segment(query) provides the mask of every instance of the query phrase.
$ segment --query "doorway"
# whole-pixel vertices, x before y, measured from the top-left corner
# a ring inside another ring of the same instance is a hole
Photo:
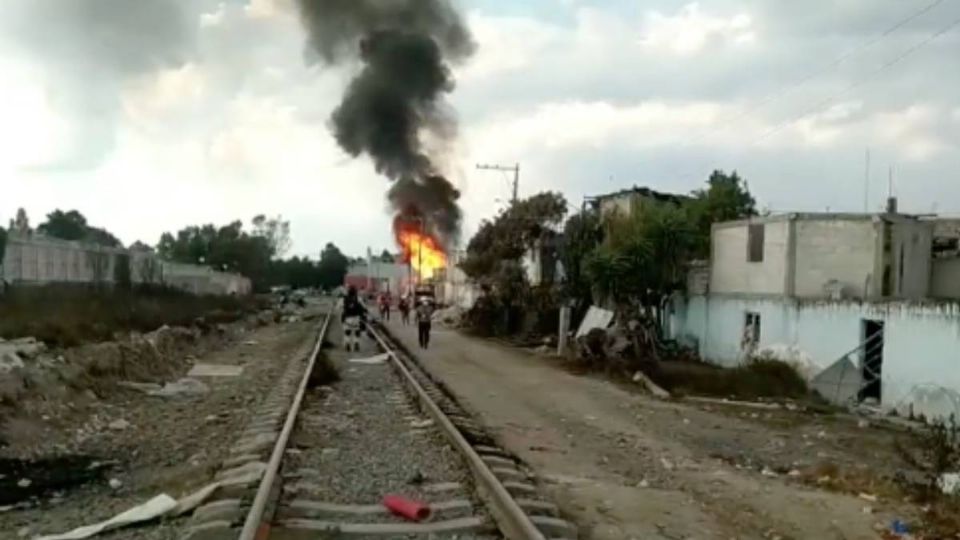
[[[882,382],[882,372],[884,341],[884,321],[864,319],[862,323],[862,346],[861,369],[862,383],[858,398],[861,402],[867,399],[874,399],[879,403],[881,398]]]

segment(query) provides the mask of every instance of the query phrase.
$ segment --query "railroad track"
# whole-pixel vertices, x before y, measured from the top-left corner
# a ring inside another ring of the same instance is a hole
[[[184,540],[288,540],[326,538],[431,538],[540,540],[550,538],[576,539],[576,528],[558,517],[557,507],[541,496],[530,476],[518,461],[496,446],[494,439],[458,405],[454,397],[376,323],[368,327],[373,340],[359,359],[337,348],[325,352],[339,367],[344,380],[331,387],[310,388],[310,376],[331,330],[340,330],[332,311],[322,324],[308,359],[293,360],[273,393],[240,440],[218,476],[229,483],[219,499],[198,509]],[[394,516],[382,505],[382,498],[390,493],[429,503],[431,518],[417,523]]]

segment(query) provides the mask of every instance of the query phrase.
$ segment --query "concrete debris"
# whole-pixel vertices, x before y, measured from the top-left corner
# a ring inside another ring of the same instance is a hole
[[[243,367],[239,366],[218,364],[196,363],[186,376],[191,378],[202,377],[235,377],[240,376],[243,372]]]
[[[658,398],[663,399],[667,399],[672,395],[667,391],[652,381],[647,375],[640,371],[637,371],[633,376],[633,381],[643,386],[649,393]]]
[[[372,365],[383,364],[388,360],[390,355],[388,353],[366,358],[358,358],[350,359],[349,362],[355,364],[368,365]]]
[[[132,425],[127,420],[123,419],[118,419],[108,424],[108,427],[113,430],[120,431],[128,429]]]

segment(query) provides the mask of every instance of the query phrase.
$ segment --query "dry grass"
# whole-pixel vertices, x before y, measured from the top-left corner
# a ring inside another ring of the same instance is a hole
[[[234,321],[257,309],[257,301],[250,297],[196,296],[169,289],[151,289],[123,290],[77,286],[54,285],[39,287],[16,287],[0,297],[0,336],[7,339],[32,336],[53,346],[70,347],[84,343],[111,340],[117,332],[139,331],[144,332],[151,331],[163,325],[184,326],[195,324],[202,318],[204,323],[211,324]]]
[[[740,399],[775,398],[802,398],[811,396],[805,381],[794,368],[785,362],[763,359],[752,361],[744,365],[733,368],[722,368],[708,364],[695,362],[676,362],[644,363],[640,367],[654,382],[676,395],[699,395]]]

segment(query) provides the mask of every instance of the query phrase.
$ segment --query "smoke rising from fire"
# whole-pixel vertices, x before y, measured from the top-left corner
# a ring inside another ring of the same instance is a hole
[[[339,145],[352,156],[370,155],[378,172],[394,181],[387,197],[396,212],[395,231],[412,218],[420,218],[427,231],[448,242],[455,240],[459,233],[461,213],[457,203],[460,194],[446,178],[425,149],[422,138],[427,131],[433,137],[442,139],[456,136],[455,123],[443,101],[445,95],[453,90],[454,84],[448,64],[470,57],[474,47],[469,31],[449,0],[298,0],[301,17],[308,31],[312,54],[323,63],[332,64],[361,60],[363,68],[346,90],[341,103],[332,115],[332,128]]]

